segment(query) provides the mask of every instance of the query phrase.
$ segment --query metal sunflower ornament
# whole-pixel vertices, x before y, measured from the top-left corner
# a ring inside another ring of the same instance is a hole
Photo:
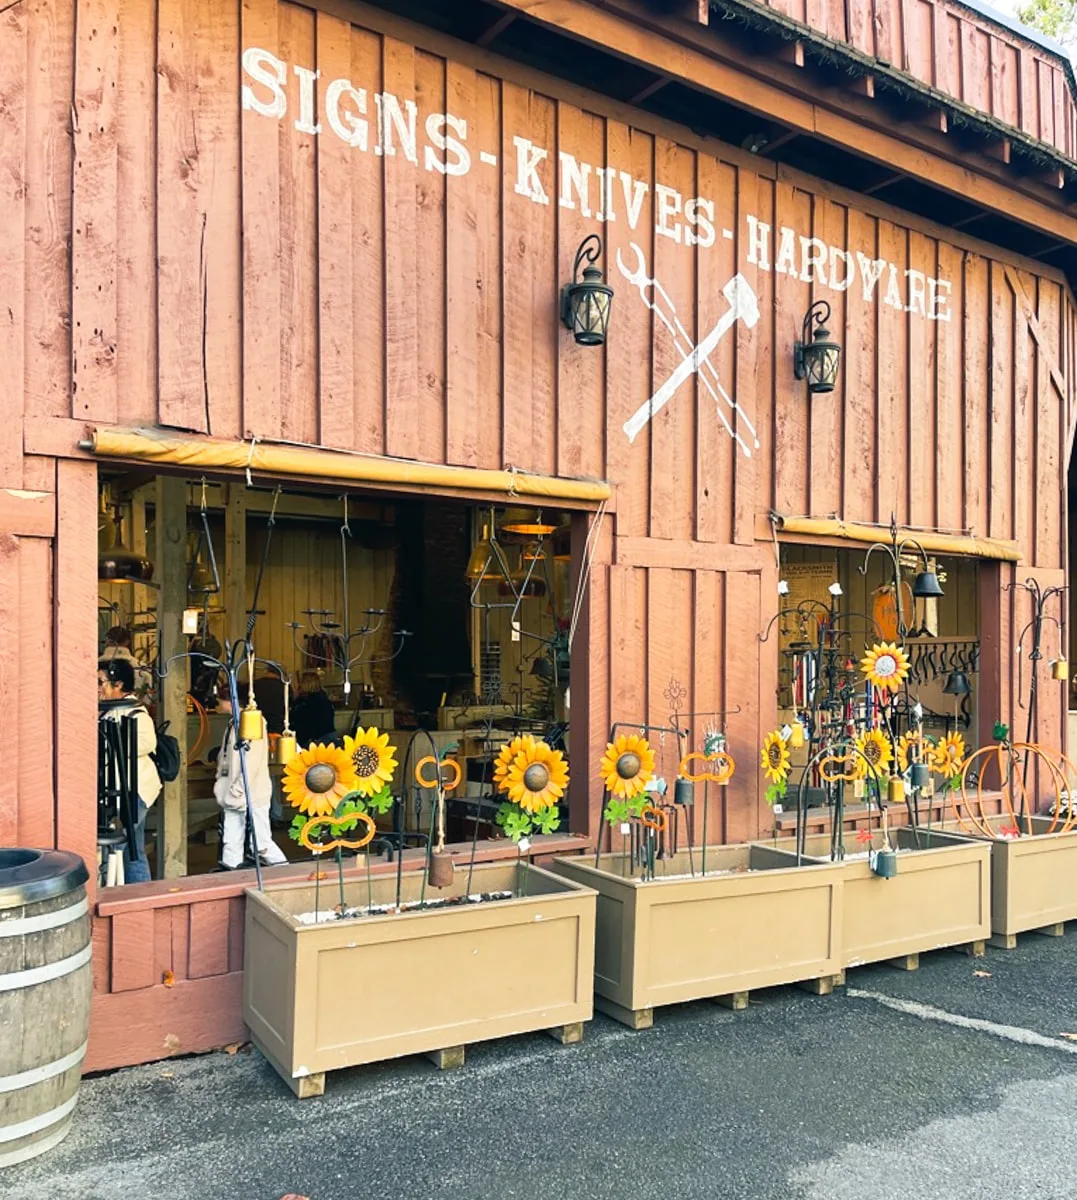
[[[551,749],[544,741],[535,741],[532,746],[521,750],[515,757],[508,771],[504,784],[509,800],[528,812],[534,813],[554,805],[562,798],[568,783],[568,770],[562,753]]]
[[[326,816],[334,813],[342,799],[356,788],[356,776],[352,759],[346,750],[330,745],[314,744],[300,752],[285,766],[282,786],[289,803],[301,813],[311,816]]]
[[[966,755],[966,747],[961,733],[954,732],[947,735],[940,740],[935,749],[931,759],[931,769],[948,780],[955,778],[961,771]]]
[[[900,773],[904,774],[913,763],[920,762],[929,763],[936,749],[934,741],[918,732],[910,731],[900,736],[897,745],[897,762]]]
[[[531,752],[537,740],[530,734],[523,734],[515,737],[501,748],[494,763],[493,780],[495,787],[500,791],[504,790],[502,786],[507,778],[510,769],[518,754]]]
[[[388,733],[380,733],[377,728],[372,726],[368,729],[358,729],[354,737],[346,736],[344,740],[344,752],[350,759],[354,772],[354,790],[367,798],[386,792],[398,764],[394,757],[395,747],[389,745]]]
[[[855,743],[860,753],[856,757],[856,774],[863,779],[871,769],[877,776],[883,775],[885,769],[893,760],[893,751],[889,740],[881,730],[871,729],[858,734]]]
[[[495,779],[499,791],[508,798],[500,807],[496,820],[509,837],[522,846],[533,833],[554,833],[560,826],[558,803],[564,795],[569,781],[568,767],[562,752],[551,748],[546,742],[529,735],[522,735],[515,738],[500,751],[495,766]]]
[[[909,658],[903,649],[894,643],[882,642],[872,646],[860,663],[860,669],[871,683],[881,691],[897,691],[908,676],[910,667]]]
[[[640,735],[630,734],[618,736],[613,742],[608,744],[600,764],[600,776],[607,791],[616,799],[630,801],[641,795],[654,776],[655,766],[655,755],[646,738]]]
[[[787,743],[780,731],[772,731],[765,736],[761,752],[761,766],[766,777],[773,784],[782,784],[786,779],[790,769],[791,761]]]

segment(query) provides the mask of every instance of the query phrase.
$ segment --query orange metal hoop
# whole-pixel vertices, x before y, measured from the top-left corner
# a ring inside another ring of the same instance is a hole
[[[822,778],[828,782],[847,781],[854,781],[858,778],[856,757],[852,754],[844,755],[829,755],[823,758],[818,765],[819,773]],[[838,767],[846,768],[846,770],[828,773],[827,767],[832,764]]]
[[[339,848],[360,849],[369,844],[374,838],[376,831],[375,823],[369,815],[364,812],[352,812],[339,817],[327,816],[318,816],[306,821],[300,832],[300,843],[306,848],[317,854],[325,853]],[[356,820],[365,823],[367,827],[365,833],[357,839],[350,839],[345,837],[337,838],[326,844],[315,843],[310,840],[310,832],[318,826],[327,825],[332,828]]]
[[[664,833],[668,826],[668,817],[665,811],[651,804],[647,804],[642,809],[640,815],[641,824],[660,833]]]
[[[735,768],[734,759],[722,750],[708,755],[696,752],[687,754],[681,761],[679,765],[679,772],[682,777],[692,782],[699,782],[708,781],[720,784],[727,782],[733,775]],[[717,770],[707,768],[698,774],[691,774],[687,766],[694,761],[698,761],[704,764],[716,764]]]
[[[438,760],[433,756],[427,756],[419,760],[415,768],[415,779],[420,786],[426,788],[436,788],[440,786],[445,791],[455,790],[462,781],[462,772],[458,762],[453,759]],[[438,778],[430,780],[424,775],[424,767],[431,763],[439,770]],[[446,768],[452,769],[453,775],[452,782],[447,783],[443,777]]]

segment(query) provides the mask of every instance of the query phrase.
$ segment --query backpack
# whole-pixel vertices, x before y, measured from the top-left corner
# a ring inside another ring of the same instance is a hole
[[[149,757],[154,763],[162,783],[176,781],[180,773],[181,759],[178,740],[167,732],[169,722],[166,721],[156,729],[157,748]]]

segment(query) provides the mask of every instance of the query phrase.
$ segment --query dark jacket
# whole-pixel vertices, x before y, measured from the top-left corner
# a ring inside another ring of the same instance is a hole
[[[291,709],[291,721],[300,747],[305,748],[314,742],[328,742],[335,737],[335,710],[327,694],[323,690],[299,695]]]

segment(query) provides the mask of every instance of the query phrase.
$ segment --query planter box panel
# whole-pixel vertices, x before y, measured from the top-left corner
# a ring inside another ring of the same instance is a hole
[[[641,918],[650,924],[641,948],[646,954],[643,970],[650,983],[646,1003],[651,1006],[704,996],[769,986],[828,973],[837,955],[831,916],[834,905],[833,888],[823,881],[817,887],[797,888],[793,898],[788,886],[782,887],[783,877],[768,877],[769,887],[738,887],[729,881],[710,896],[680,899],[658,893],[641,898]]]
[[[887,880],[872,873],[867,857],[851,858],[824,866],[841,873],[844,879],[842,953],[842,966],[853,966],[987,938],[990,931],[990,869],[988,844],[963,841],[926,831],[900,827],[890,834],[899,850],[897,875]],[[805,848],[809,856],[829,855],[830,835],[808,837]],[[851,831],[843,838],[847,855],[863,854],[865,848]],[[873,845],[882,844],[877,830]]]
[[[988,844],[991,850],[992,932],[1009,935],[1077,919],[1077,829],[1063,833],[1051,832],[1052,819],[1034,816],[1031,821],[1033,834],[1014,839],[989,840],[977,831],[962,828],[955,822],[946,823],[948,836]],[[993,832],[1013,822],[1007,817],[992,817],[986,824]]]
[[[787,856],[746,845],[707,848],[707,871],[726,872],[690,877],[687,851],[657,864],[658,878],[646,883],[628,876],[621,855],[603,855],[596,869],[593,859],[558,859],[554,870],[599,891],[595,983],[595,992],[625,1009],[636,1010],[836,974],[840,968],[839,879],[810,867],[790,868]],[[702,857],[697,849],[692,857],[698,873]]]
[[[260,911],[252,914],[248,907],[244,971],[245,1020],[267,1052],[278,1058],[285,1054],[292,1037],[294,1014],[292,1002],[295,986],[295,956],[294,945],[287,931],[282,931]],[[252,935],[258,952],[252,953]]]
[[[305,1058],[317,1064],[311,1069],[326,1070],[338,1066],[340,1054],[350,1054],[355,1033],[352,1022],[341,1021],[340,997],[348,996],[348,1011],[360,1014],[365,1031],[360,1061],[373,1061],[418,1052],[415,1040],[435,1038],[440,1045],[421,1049],[461,1045],[520,1032],[520,1022],[539,1029],[591,1017],[590,977],[580,974],[580,914],[542,917],[525,910],[482,928],[456,921],[456,928],[434,932],[405,917],[410,929],[392,930],[397,936],[364,945],[360,955],[349,945],[320,950],[311,959],[317,973],[316,1008]],[[416,977],[416,961],[422,959],[422,978]]]
[[[600,994],[612,996],[621,989],[630,986],[633,958],[632,930],[634,921],[634,896],[625,889],[619,889],[627,894],[613,895],[599,891],[596,910],[595,985]]]
[[[486,904],[379,915],[307,926],[296,915],[314,910],[315,887],[304,882],[248,893],[244,1010],[254,1040],[287,1079],[293,1080],[343,1067],[585,1021],[593,1012],[595,894],[539,868],[497,863],[475,866],[472,892],[519,889],[518,896]],[[370,894],[375,905],[395,901],[396,877],[374,878]],[[345,904],[362,907],[369,903],[366,880],[345,884]],[[428,899],[464,894],[468,872],[459,870],[450,888],[425,893]],[[336,880],[321,885],[318,901],[322,910],[340,902]],[[422,895],[422,875],[404,875],[402,894],[405,901]]]

